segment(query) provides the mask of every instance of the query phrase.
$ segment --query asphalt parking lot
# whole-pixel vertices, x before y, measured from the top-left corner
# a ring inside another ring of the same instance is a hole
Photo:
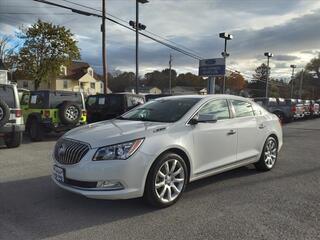
[[[20,148],[12,149],[0,148],[0,239],[138,239],[278,239],[320,239],[320,119],[290,123],[284,126],[284,145],[275,168],[271,172],[259,173],[251,166],[245,167],[192,183],[188,187],[182,199],[175,205],[166,209],[157,210],[147,207],[140,199],[116,201],[92,200],[61,190],[53,184],[50,178],[50,166],[49,154],[58,136],[49,136],[45,142],[31,143],[26,139]]]

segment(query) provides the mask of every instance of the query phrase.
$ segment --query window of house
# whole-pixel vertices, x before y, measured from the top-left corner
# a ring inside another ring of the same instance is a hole
[[[230,117],[230,116],[228,104],[226,100],[214,100],[207,103],[202,107],[198,113],[199,114],[212,114],[216,116],[218,120],[231,118]]]
[[[28,81],[23,81],[23,88],[28,88]]]
[[[232,104],[234,108],[236,117],[243,117],[254,116],[254,114],[252,106],[249,102],[238,100],[231,100]]]
[[[68,88],[68,80],[63,80],[63,88],[66,89]]]
[[[61,66],[60,69],[60,74],[65,76],[66,74],[67,76],[66,71],[66,67],[65,66]]]
[[[95,83],[90,83],[90,88],[95,89]]]
[[[93,77],[93,70],[91,69],[88,70],[89,75]]]

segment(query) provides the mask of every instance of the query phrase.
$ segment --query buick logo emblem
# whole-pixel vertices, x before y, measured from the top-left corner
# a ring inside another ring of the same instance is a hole
[[[58,149],[58,157],[60,158],[64,156],[66,149],[66,148],[65,144],[61,144]]]

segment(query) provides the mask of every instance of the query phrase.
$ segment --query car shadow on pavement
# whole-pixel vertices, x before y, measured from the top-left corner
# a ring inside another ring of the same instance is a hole
[[[0,183],[0,211],[1,215],[0,224],[0,228],[3,233],[9,232],[13,229],[16,229],[13,239],[19,239],[26,234],[32,234],[24,239],[41,239],[47,237],[51,237],[74,231],[125,219],[132,218],[147,214],[157,210],[149,207],[140,199],[110,201],[89,199],[82,196],[68,192],[59,188],[54,184],[49,176],[35,178],[9,182]],[[187,204],[189,200],[194,201],[200,197],[198,191],[202,192],[202,197],[213,192],[217,194],[234,189],[245,189],[253,185],[294,177],[306,175],[319,170],[320,168],[306,169],[301,169],[283,174],[278,174],[274,172],[260,173],[251,166],[248,166],[210,177],[189,184],[186,190],[186,199],[179,202],[178,207],[183,207],[182,204]],[[208,191],[201,191],[202,188],[208,188]],[[259,173],[259,177],[251,177]],[[219,184],[224,181],[228,182],[225,184]]]
[[[157,210],[145,204],[142,199],[120,200],[111,201],[109,200],[101,200],[89,199],[83,196],[68,192],[59,188],[54,184],[49,176],[44,176],[38,178],[28,179],[10,182],[0,183],[0,200],[4,203],[0,205],[0,213],[3,212],[2,219],[8,224],[12,224],[14,228],[21,229],[21,232],[28,232],[36,234],[30,238],[39,238],[50,237],[73,231],[123,219],[130,218],[146,214]],[[241,168],[226,173],[200,180],[190,184],[186,191],[191,192],[197,188],[201,188],[216,182],[232,178],[237,178],[254,174],[254,172],[248,168]],[[17,235],[17,239],[21,236]],[[41,231],[38,227],[41,226]]]
[[[9,225],[11,229],[16,229],[24,233],[32,233],[30,239],[36,239],[53,236],[97,225],[104,224],[122,219],[134,217],[151,212],[155,210],[147,206],[139,199],[110,201],[90,199],[80,195],[70,193],[57,187],[52,181],[49,175],[37,178],[28,179],[11,182],[0,183],[0,211],[1,215],[0,228],[6,233],[5,227]],[[14,239],[22,239],[18,232]],[[6,223],[2,227],[2,221]],[[7,232],[11,231],[8,227]]]

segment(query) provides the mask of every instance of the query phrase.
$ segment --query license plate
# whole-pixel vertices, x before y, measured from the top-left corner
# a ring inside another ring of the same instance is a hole
[[[65,172],[64,174],[65,170],[64,169],[55,165],[53,167],[53,175],[56,180],[60,182],[64,182],[64,176]]]

